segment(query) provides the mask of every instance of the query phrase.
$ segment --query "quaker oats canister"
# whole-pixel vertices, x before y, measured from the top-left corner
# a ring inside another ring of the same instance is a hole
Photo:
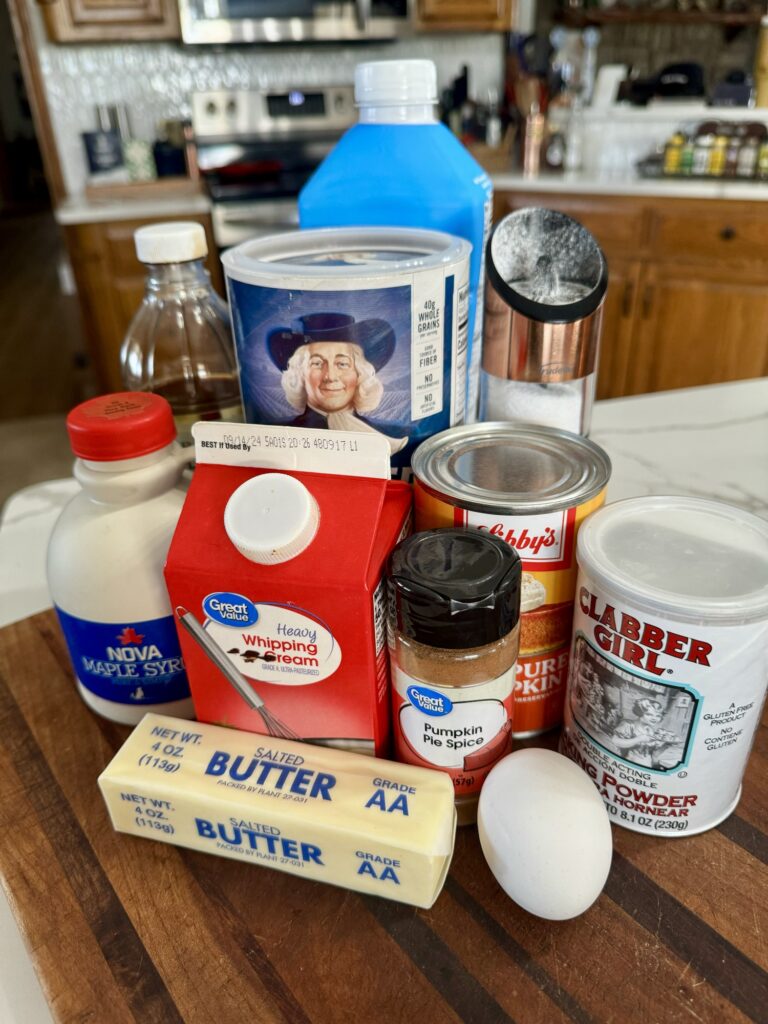
[[[245,413],[248,422],[379,434],[387,439],[396,475],[408,467],[414,448],[423,440],[465,419],[470,243],[440,232],[402,228],[336,228],[293,232],[252,240],[223,254]]]
[[[513,710],[513,731],[517,738],[532,736],[561,724],[568,665],[576,578],[575,543],[583,519],[603,504],[611,467],[607,454],[594,442],[573,433],[539,426],[493,422],[461,426],[442,432],[421,445],[413,455],[416,531],[455,526],[488,531],[515,547],[522,561],[521,625]]]
[[[561,749],[592,776],[614,822],[632,830],[664,836],[691,835],[715,826],[734,810],[768,685],[768,521],[727,504],[698,498],[657,496],[620,501],[597,512],[582,529],[577,542],[578,577],[570,669]]]

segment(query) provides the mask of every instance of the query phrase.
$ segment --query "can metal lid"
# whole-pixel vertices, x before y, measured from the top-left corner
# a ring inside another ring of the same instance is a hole
[[[221,257],[228,278],[247,283],[264,284],[267,279],[279,287],[290,287],[285,282],[287,275],[338,281],[340,276],[352,279],[372,280],[387,277],[390,281],[394,274],[450,265],[469,258],[473,246],[465,240],[443,232],[405,228],[354,228],[319,229],[289,232],[251,240],[228,250]]]
[[[594,583],[639,609],[688,622],[703,624],[738,624],[768,619],[768,522],[744,510],[719,501],[683,496],[653,496],[627,499],[607,506],[586,519],[577,539],[577,561]]]
[[[502,422],[490,422],[455,427],[433,436],[417,448],[412,459],[413,474],[425,490],[466,510],[511,515],[541,513],[577,506],[596,496],[608,483],[612,467],[607,455],[597,444],[582,436],[548,427]]]

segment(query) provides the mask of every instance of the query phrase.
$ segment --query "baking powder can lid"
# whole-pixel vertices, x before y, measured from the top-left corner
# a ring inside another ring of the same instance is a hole
[[[652,496],[622,500],[604,507],[584,520],[577,539],[577,561],[593,582],[637,608],[693,623],[727,625],[768,619],[768,521],[727,503],[688,496]]]

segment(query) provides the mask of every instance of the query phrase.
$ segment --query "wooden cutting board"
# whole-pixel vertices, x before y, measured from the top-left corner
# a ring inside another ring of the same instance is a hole
[[[97,789],[96,778],[129,731],[91,715],[78,697],[55,616],[50,611],[0,630],[0,873],[57,1022],[100,1024],[198,1022],[202,1024],[305,1024],[309,1022],[525,1024],[635,1024],[768,1021],[768,870],[768,808],[768,732],[760,728],[737,812],[715,830],[686,839],[654,839],[614,827],[615,856],[606,891],[586,914],[572,922],[548,923],[523,912],[504,896],[485,865],[474,829],[461,829],[447,886],[431,911],[421,911],[239,863],[114,833]]]

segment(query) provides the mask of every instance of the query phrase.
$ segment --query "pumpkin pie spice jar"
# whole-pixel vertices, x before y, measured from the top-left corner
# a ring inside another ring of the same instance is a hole
[[[522,563],[520,648],[516,671],[513,727],[516,738],[530,737],[557,727],[561,723],[567,678],[577,567],[575,556],[576,537],[584,518],[603,504],[612,466],[606,453],[590,439],[565,431],[534,425],[491,422],[456,427],[433,436],[414,452],[415,530],[457,527],[489,532],[516,548]]]
[[[491,768],[511,750],[515,669],[519,640],[521,566],[516,551],[492,535],[453,529],[419,532],[401,541],[390,556],[388,572],[389,608],[388,634],[391,666],[395,748],[397,760],[445,771],[454,784],[459,825],[474,823],[480,789]]]

